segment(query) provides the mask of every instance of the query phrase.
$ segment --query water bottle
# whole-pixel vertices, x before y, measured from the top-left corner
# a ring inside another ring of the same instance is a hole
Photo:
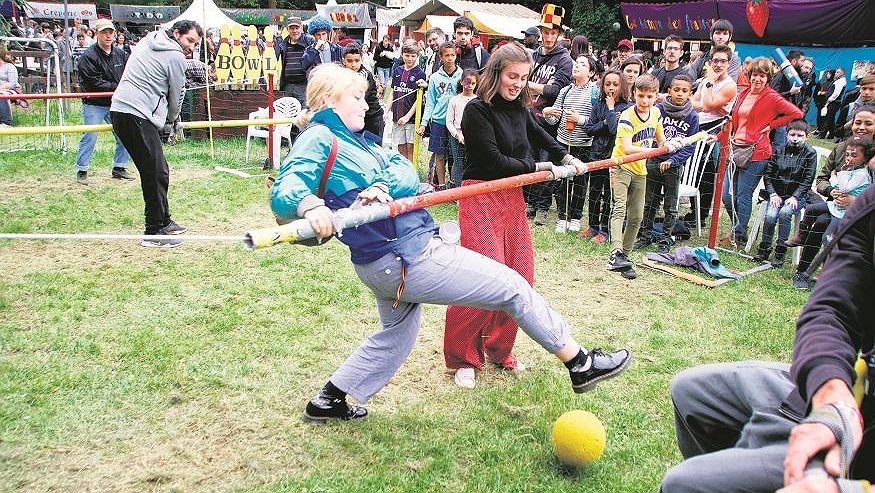
[[[453,220],[449,220],[442,223],[439,227],[438,235],[439,235],[443,242],[450,244],[458,244],[460,239],[461,233],[460,227],[457,221]]]

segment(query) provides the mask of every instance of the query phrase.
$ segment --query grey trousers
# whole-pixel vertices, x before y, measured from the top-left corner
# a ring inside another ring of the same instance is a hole
[[[545,300],[515,271],[494,260],[455,244],[448,244],[437,238],[431,240],[422,255],[408,265],[404,291],[397,308],[392,307],[401,277],[402,260],[394,254],[388,254],[373,262],[355,266],[358,277],[374,292],[383,329],[365,339],[329,379],[337,387],[361,402],[365,402],[385,386],[407,358],[414,344],[420,327],[421,303],[445,305],[451,304],[504,311],[514,318],[523,331],[550,353],[556,353],[569,342],[569,329],[563,317],[549,307]]]
[[[782,402],[795,386],[789,376],[789,365],[754,361],[705,365],[683,371],[674,378],[671,385],[671,393],[675,411],[675,422],[678,445],[685,460],[668,471],[662,482],[661,491],[665,493],[712,492],[730,493],[735,492],[773,492],[783,486],[783,463],[790,431],[797,423],[778,411]]]

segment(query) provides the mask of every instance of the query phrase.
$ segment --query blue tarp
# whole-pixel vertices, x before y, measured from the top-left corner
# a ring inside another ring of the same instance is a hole
[[[813,58],[815,62],[815,70],[819,76],[822,70],[841,68],[845,71],[848,82],[847,89],[857,86],[851,76],[853,66],[855,61],[875,61],[875,47],[801,47],[736,43],[735,47],[743,61],[748,56],[753,58],[764,56],[774,58],[775,48],[780,47],[786,53],[793,49],[803,51],[807,58]],[[816,123],[816,109],[812,103],[806,118],[809,123]]]

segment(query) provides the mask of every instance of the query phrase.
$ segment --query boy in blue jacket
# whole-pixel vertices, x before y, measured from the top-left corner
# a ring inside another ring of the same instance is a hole
[[[428,150],[434,154],[435,173],[439,190],[446,188],[445,158],[448,147],[446,123],[446,114],[450,98],[456,95],[456,88],[461,79],[463,70],[456,65],[456,45],[452,42],[444,42],[439,49],[442,66],[438,71],[433,73],[429,78],[425,110],[423,114],[421,125],[417,130],[420,136],[424,135],[426,124],[431,124]]]
[[[666,254],[674,243],[671,233],[678,219],[677,207],[679,188],[683,167],[693,151],[694,146],[685,146],[676,152],[659,158],[649,159],[647,163],[647,182],[645,196],[644,218],[640,235],[634,246],[635,249],[642,248],[657,242],[659,252]],[[689,76],[681,74],[675,76],[669,88],[665,101],[656,105],[661,111],[662,124],[666,138],[682,138],[697,133],[699,129],[698,114],[692,108],[690,101],[692,90],[692,81]],[[656,213],[664,194],[663,206],[665,215],[661,236],[654,236],[652,230]]]

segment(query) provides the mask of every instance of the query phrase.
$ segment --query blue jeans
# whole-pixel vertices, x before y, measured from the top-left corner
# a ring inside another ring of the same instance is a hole
[[[789,236],[791,225],[791,220],[794,214],[804,206],[804,201],[800,200],[797,207],[788,207],[785,199],[780,207],[774,207],[770,202],[767,207],[763,225],[761,242],[767,248],[771,248],[776,224],[778,227],[778,232],[777,245],[782,246]]]
[[[377,76],[381,82],[385,85],[391,85],[391,68],[386,68],[378,67],[376,68]]]
[[[94,149],[98,136],[98,132],[88,132],[83,134],[80,140],[76,161],[76,166],[78,171],[87,171]],[[93,125],[103,123],[111,123],[109,112],[110,108],[106,107],[87,104],[82,104],[83,125]],[[126,169],[130,158],[128,153],[124,146],[117,136],[115,136],[116,144],[113,163],[113,167]]]
[[[5,124],[11,126],[12,122],[11,108],[9,103],[6,99],[0,102],[0,124]]]
[[[453,163],[451,177],[452,186],[456,187],[460,186],[463,178],[463,173],[465,162],[465,146],[459,142],[456,138],[450,135],[448,138],[449,146]]]
[[[787,142],[787,127],[779,127],[774,129],[772,143],[773,146],[778,147],[782,147],[786,146]]]
[[[737,220],[734,224],[733,234],[737,240],[747,240],[747,227],[752,209],[753,192],[759,183],[766,168],[769,160],[751,161],[747,169],[735,171],[734,176],[729,174],[731,170],[727,169],[722,193],[722,203],[733,220],[737,214]],[[730,193],[730,182],[732,186],[732,193]]]

